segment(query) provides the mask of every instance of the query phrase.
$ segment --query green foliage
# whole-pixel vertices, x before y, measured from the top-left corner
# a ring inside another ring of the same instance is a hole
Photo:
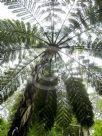
[[[34,27],[30,27],[32,26],[28,23],[26,26],[25,23],[23,21],[15,20],[17,21],[13,20],[12,21],[8,19],[6,20],[0,20],[0,42],[4,42],[2,44],[6,45],[9,50],[8,46],[9,47],[12,44],[14,50],[17,46],[17,42],[18,44],[18,48],[20,48],[22,43],[25,43],[26,46],[28,46],[36,43],[36,40],[34,39],[34,35],[38,36],[37,35],[37,30],[35,26]],[[11,49],[12,51],[12,48]]]
[[[11,108],[10,106],[9,113],[9,120],[11,123],[12,117],[13,119],[15,112],[16,114],[17,108],[18,108],[20,103],[23,96],[23,94],[22,93],[18,93],[17,95],[16,93],[15,101],[13,105],[12,106]]]
[[[32,122],[30,125],[29,129],[28,136],[48,136],[46,135],[47,133],[44,128],[44,125],[42,123],[36,122]]]
[[[73,112],[75,115],[78,121],[81,125],[81,126],[85,127],[89,127],[88,128],[92,126],[93,124],[93,110],[92,103],[90,101],[84,85],[83,84],[81,79],[70,77],[72,78],[67,79],[65,83],[67,92],[67,96],[70,103],[72,107]]]
[[[0,136],[7,136],[8,128],[8,122],[2,118],[0,118]]]
[[[98,80],[96,80],[95,88],[97,93],[100,95],[102,95],[102,81]]]
[[[94,76],[94,74],[90,74],[90,71],[88,74],[88,81],[95,90],[99,95],[102,95],[102,84],[101,77],[102,69],[100,65],[100,67],[93,63],[91,64],[89,64],[89,70],[90,68],[93,72],[94,73],[101,76],[96,77],[98,76]]]
[[[5,118],[0,118],[0,136],[7,136],[9,129],[10,125],[11,127],[12,119],[14,118],[14,114],[15,114],[20,103],[22,97],[22,93],[20,92],[16,93],[13,97],[12,95],[11,101],[10,99],[7,104],[8,104],[7,107],[7,108],[9,112],[9,116],[7,120],[3,119]],[[16,100],[13,100],[14,99]],[[11,103],[13,104],[10,104]]]
[[[96,105],[100,113],[102,113],[102,99],[99,99],[97,105]]]
[[[47,132],[47,130],[46,132],[43,125],[37,122],[36,121],[34,125],[34,122],[30,127],[29,129],[28,136],[65,136],[75,134],[75,136],[78,136],[79,134],[79,126],[78,126],[75,124],[67,126],[67,128],[65,128],[61,126],[60,126],[55,122],[53,127],[52,127],[51,131]]]
[[[56,95],[58,95],[57,102],[58,103],[57,106],[57,110],[56,123],[60,128],[65,129],[68,127],[71,122],[72,118],[72,112],[69,102],[68,104],[68,100],[66,98],[66,94],[64,90],[58,90],[58,94]]]
[[[96,39],[95,40],[92,44],[93,54],[98,57],[101,58],[102,58],[102,54],[101,50],[102,46],[102,41],[100,39],[100,37]]]
[[[7,70],[9,71],[5,71],[3,75],[1,75],[0,82],[2,91],[3,89],[6,90],[1,93],[3,94],[0,94],[0,104],[1,104],[9,98],[7,97],[13,96],[11,95],[15,92],[13,91],[16,91],[18,86],[19,86],[20,83],[19,83],[18,79],[16,80],[14,84],[12,84],[12,80],[12,79],[14,76],[16,72],[15,70],[11,69]],[[13,85],[11,87],[10,84],[11,84]]]
[[[57,103],[57,98],[55,86],[56,86],[57,82],[56,79],[57,81],[56,77],[50,77],[46,76],[48,77],[40,79],[39,80],[36,84],[36,88],[37,94],[34,101],[34,112],[32,116],[31,123],[32,121],[31,125],[31,127],[33,123],[34,128],[36,128],[37,132],[34,132],[36,133],[38,132],[39,135],[40,131],[40,130],[44,129],[42,130],[47,133],[47,131],[51,130],[52,126],[53,128],[55,117],[56,117]],[[51,80],[45,80],[49,78]],[[38,125],[39,124],[41,125]]]
[[[96,120],[94,125],[93,128],[94,132],[92,136],[102,136],[102,120]]]

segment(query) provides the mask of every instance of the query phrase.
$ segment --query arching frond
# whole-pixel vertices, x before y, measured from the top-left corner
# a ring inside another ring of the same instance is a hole
[[[35,114],[36,112],[38,119],[37,117],[38,121],[39,121],[43,123],[44,123],[44,128],[47,130],[51,130],[52,126],[53,128],[55,117],[56,117],[57,107],[57,97],[56,90],[55,86],[57,85],[57,80],[56,78],[52,76],[52,80],[49,79],[51,79],[51,75],[49,78],[49,76],[45,76],[45,78],[43,79],[41,79],[38,81],[39,85],[37,87],[38,94],[35,101]],[[48,79],[50,80],[47,80]]]
[[[19,63],[13,68],[11,68],[11,67],[7,70],[3,72],[5,73],[1,74],[0,78],[1,76],[0,82],[1,80],[0,85],[0,104],[1,104],[16,91],[17,91],[18,87],[19,87],[24,84],[25,80],[26,82],[28,78],[30,78],[32,70],[34,69],[36,62],[36,60],[42,53],[41,54],[37,56],[33,54],[34,55],[29,58],[26,57],[26,61],[23,60],[23,61]]]
[[[93,125],[93,116],[92,105],[88,97],[88,95],[84,86],[82,83],[82,81],[80,79],[71,77],[72,78],[67,79],[65,83],[67,91],[67,96],[70,103],[72,107],[73,111],[73,112],[75,115],[78,121],[81,125],[82,126],[89,128],[90,127]]]
[[[0,56],[2,57],[0,57],[2,61],[0,62],[3,63],[16,60],[18,59],[20,61],[23,59],[25,59],[25,56],[29,56],[29,53],[31,56],[31,52],[34,52],[33,48],[40,48],[38,47],[43,48],[41,47],[45,44],[44,43],[43,39],[40,39],[40,34],[37,29],[36,26],[32,26],[28,23],[27,25],[23,22],[16,20],[18,21],[12,20],[13,21],[9,20],[0,20]]]
[[[15,69],[10,69],[10,70],[4,73],[5,74],[1,76],[0,81],[0,104],[1,104],[5,101],[6,101],[7,98],[11,96],[14,92],[14,91],[18,90],[17,89],[20,85],[19,79],[16,79],[14,83],[14,81],[12,81],[12,79],[14,75]]]
[[[58,104],[57,109],[56,124],[65,129],[68,127],[71,122],[72,118],[71,108],[66,98],[66,93],[62,90],[63,91],[59,90],[58,89],[57,96],[58,94],[57,100]]]
[[[17,14],[17,16],[23,17],[21,18],[24,20],[26,20],[30,22],[31,23],[35,24],[43,30],[42,33],[47,39],[49,42],[49,33],[52,40],[53,42],[55,39],[55,42],[59,39],[62,34],[61,32],[62,32],[63,27],[69,26],[74,28],[73,30],[75,34],[75,29],[80,27],[80,29],[83,29],[83,25],[87,30],[89,27],[89,19],[91,15],[90,14],[86,14],[88,9],[91,4],[90,2],[84,2],[86,1],[80,2],[80,0],[76,1],[58,1],[60,0],[54,1],[45,1],[45,0],[40,1],[26,0],[28,1],[23,0],[15,1],[8,1],[4,0],[5,4],[8,5],[9,9],[13,9],[13,12]],[[70,24],[69,22],[71,21],[73,23]],[[70,17],[72,17],[72,19],[70,20]],[[88,17],[85,16],[87,15]],[[72,20],[73,18],[73,22]],[[51,40],[50,41],[51,43]]]
[[[24,46],[28,47],[37,46],[38,40],[40,39],[39,36],[39,32],[38,34],[36,26],[32,27],[30,27],[32,26],[28,23],[26,26],[24,22],[21,22],[17,20],[18,21],[12,20],[13,21],[9,20],[0,20],[0,43],[5,45],[8,50],[11,47],[11,50],[13,45],[13,49],[16,49],[17,47],[19,48],[23,46],[22,44],[24,44]],[[37,37],[38,35],[38,39]],[[1,48],[3,48],[2,46]],[[8,47],[9,45],[9,48]]]

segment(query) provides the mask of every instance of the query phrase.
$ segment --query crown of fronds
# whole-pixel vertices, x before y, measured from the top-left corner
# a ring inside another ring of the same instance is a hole
[[[15,118],[11,126],[9,133],[11,134],[17,133],[22,136],[27,134],[27,132],[30,120],[31,120],[33,111],[37,114],[33,117],[38,118],[34,122],[40,123],[44,130],[50,130],[53,126],[55,121],[60,127],[62,125],[66,127],[71,121],[71,114],[73,113],[76,117],[79,123],[83,126],[88,127],[92,126],[93,122],[93,117],[92,106],[85,88],[81,81],[77,78],[78,76],[84,80],[87,76],[87,82],[92,84],[98,93],[101,94],[101,75],[97,74],[99,69],[88,64],[91,62],[83,57],[85,56],[79,56],[78,62],[73,56],[74,51],[87,51],[96,56],[101,57],[101,41],[102,35],[100,31],[101,29],[101,23],[102,19],[101,14],[102,8],[102,2],[99,0],[90,1],[70,0],[65,1],[57,0],[49,0],[51,1],[43,0],[0,0],[14,13],[24,21],[12,20],[0,20],[0,87],[0,105],[9,97],[32,75],[34,80],[27,84],[26,89],[24,93],[24,97],[21,102],[15,115]],[[47,74],[52,75],[52,73],[57,74],[60,81],[58,83],[59,84],[58,88],[53,88],[52,90],[48,89],[57,84],[57,83],[53,84],[52,81],[48,81],[42,80],[41,76]],[[64,86],[61,78],[65,77],[61,74],[66,71],[65,75],[68,79]],[[68,59],[67,63],[64,62],[61,53],[65,55]],[[73,68],[75,61],[79,65]],[[60,50],[64,48],[67,53],[62,50]],[[17,131],[15,127],[18,127]],[[69,78],[71,76],[74,78]]]

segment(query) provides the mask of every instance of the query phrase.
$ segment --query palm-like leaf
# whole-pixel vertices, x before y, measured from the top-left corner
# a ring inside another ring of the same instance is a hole
[[[73,78],[69,78],[66,82],[65,85],[66,83],[66,87],[68,96],[67,96],[72,107],[74,114],[75,114],[78,121],[81,125],[88,128],[93,125],[93,118],[92,105],[88,97],[88,95],[83,84],[82,85],[82,81],[79,79],[75,78],[71,77]]]
[[[59,90],[61,91],[58,91],[58,101],[57,99],[58,102],[57,109],[56,124],[60,126],[61,128],[66,129],[69,125],[71,123],[72,117],[72,113],[70,105],[67,99],[66,98],[66,94],[63,90]]]
[[[55,86],[56,88],[57,82],[57,78],[53,77],[52,76],[52,81],[50,80],[46,81],[48,80],[45,80],[49,78],[49,76],[45,76],[47,77],[43,79],[40,79],[38,82],[41,87],[40,89],[38,85],[37,88],[38,86],[37,92],[38,90],[38,95],[35,101],[35,111],[38,115],[38,118],[37,119],[45,124],[45,126],[44,124],[45,129],[50,130],[52,127],[54,123],[54,120],[56,116],[57,104],[57,96]],[[46,87],[49,86],[48,88]],[[46,89],[43,89],[44,88]]]
[[[37,31],[36,27],[33,27],[33,29],[29,23],[26,25],[25,26],[24,22],[17,21],[13,20],[14,21],[8,20],[0,20],[0,41],[4,43],[5,45],[14,44],[19,44],[20,47],[22,43],[26,43],[25,44],[27,47],[30,43],[31,46],[33,42],[33,44],[36,43],[36,40],[33,38],[35,34],[37,37]]]
[[[23,60],[23,56],[28,52],[29,53],[31,53],[31,49],[34,48],[38,48],[43,46],[43,41],[40,40],[40,33],[37,32],[37,30],[36,26],[32,27],[31,26],[29,23],[26,25],[22,22],[17,20],[18,21],[12,20],[14,21],[8,20],[0,20],[0,54],[2,57],[2,63],[6,61],[7,62],[11,60],[11,61],[16,59],[18,57],[19,60],[20,58],[20,62],[22,58]]]
[[[34,67],[34,61],[38,56],[33,55],[31,58],[27,58],[26,56],[26,61],[23,61],[19,63],[13,68],[9,68],[7,72],[7,70],[2,74],[1,75],[0,90],[1,90],[0,95],[0,103],[2,103],[4,101],[14,93],[14,91],[16,91],[20,85],[24,83],[26,81],[24,80],[30,77],[29,75]]]

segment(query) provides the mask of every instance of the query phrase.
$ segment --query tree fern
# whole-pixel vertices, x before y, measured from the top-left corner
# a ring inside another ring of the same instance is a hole
[[[31,117],[33,108],[33,103],[36,92],[33,82],[29,82],[27,85],[24,95],[24,96],[21,101],[17,111],[15,114],[14,120],[13,121],[11,125],[11,127],[8,133],[8,136],[11,136],[17,134],[15,135],[24,136],[27,134],[27,129],[28,123]]]
[[[96,39],[98,36],[101,40],[101,32],[97,32],[101,27],[100,20],[101,22],[100,14],[101,12],[100,1],[88,1],[72,0],[68,1],[52,0],[48,1],[42,0],[19,0],[15,1],[7,0],[0,0],[12,10],[12,12],[17,14],[17,16],[22,18],[26,22],[11,20],[0,20],[0,66],[2,74],[1,75],[0,84],[1,88],[0,95],[0,99],[1,103],[5,101],[13,92],[17,90],[18,86],[20,86],[32,75],[32,81],[27,84],[22,100],[18,108],[8,134],[10,136],[15,133],[20,136],[26,136],[28,132],[28,128],[31,120],[35,127],[42,127],[42,132],[49,131],[53,127],[56,122],[61,126],[62,124],[66,127],[70,124],[72,111],[75,115],[80,125],[88,128],[92,126],[93,122],[93,112],[92,106],[85,88],[81,81],[77,78],[78,76],[83,79],[85,79],[84,75],[90,73],[91,76],[93,73],[92,69],[89,69],[89,65],[90,61],[85,59],[79,60],[73,57],[73,54],[76,53],[80,54],[80,51],[87,51],[92,54],[98,54],[97,49],[101,49],[101,41],[97,40],[96,43]],[[4,65],[8,64],[12,61],[13,65],[16,59],[20,60],[16,66],[15,64],[13,69],[9,65],[9,69],[3,72]],[[57,74],[59,79],[57,88],[55,87],[57,84],[54,80],[53,84],[52,75],[53,73]],[[63,73],[65,73],[68,79],[65,83],[64,87],[62,79]],[[63,61],[62,54],[65,55],[68,60],[67,64]],[[47,73],[50,77],[50,81],[46,76]],[[98,74],[93,75],[99,79]],[[95,36],[95,41],[93,39],[93,32]],[[96,22],[93,18],[93,13],[96,20]],[[77,67],[72,67],[76,64],[77,62]],[[72,76],[76,78],[68,78]],[[65,91],[67,90],[67,96]],[[63,97],[60,97],[62,93]],[[53,70],[58,69],[55,71]],[[101,51],[100,54],[101,57]]]

